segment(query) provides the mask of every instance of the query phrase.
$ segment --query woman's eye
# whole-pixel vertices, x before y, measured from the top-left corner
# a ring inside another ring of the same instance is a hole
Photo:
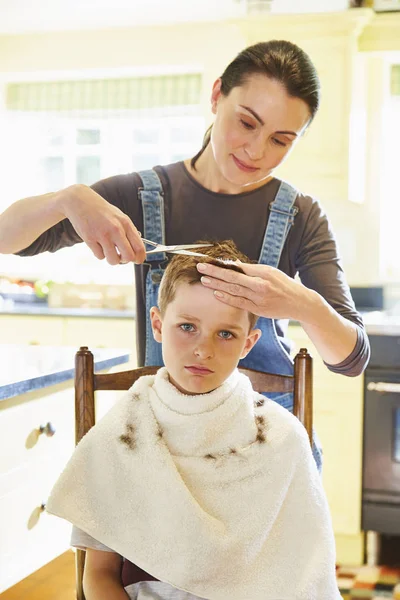
[[[222,332],[221,330],[219,334],[221,338],[226,339],[232,339],[230,338],[234,337],[232,333],[228,331],[223,330]]]
[[[286,147],[286,144],[280,140],[276,139],[278,138],[273,138],[273,142],[277,145],[284,147]]]
[[[183,323],[185,324],[181,324],[180,327],[183,331],[187,332],[191,332],[194,331],[194,327],[193,325],[188,323]]]
[[[244,121],[246,120],[240,119],[241,124],[243,125],[245,129],[251,130],[255,128],[254,127],[251,123]]]

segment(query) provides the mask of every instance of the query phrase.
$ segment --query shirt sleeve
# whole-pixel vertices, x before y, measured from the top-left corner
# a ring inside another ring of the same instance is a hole
[[[347,358],[339,364],[333,365],[325,363],[330,371],[348,376],[356,376],[362,373],[368,364],[370,353],[370,346],[361,315],[356,310],[344,273],[340,258],[336,240],[329,222],[321,206],[317,201],[314,200],[306,222],[296,258],[296,269],[303,284],[307,287],[316,291],[343,317],[354,323],[357,328],[357,339],[355,347]]]
[[[142,217],[137,196],[137,189],[140,184],[140,179],[138,175],[134,173],[117,175],[97,182],[90,187],[111,204],[115,206],[128,215],[140,231]],[[62,248],[72,246],[83,241],[73,227],[71,223],[68,219],[64,219],[43,233],[28,247],[16,253],[18,256],[32,256],[47,251],[53,253]]]
[[[360,375],[368,364],[370,356],[370,346],[366,330],[357,325],[357,342],[351,354],[342,362],[334,365],[331,365],[325,362],[325,364],[329,370],[335,373],[353,377]]]
[[[111,549],[101,543],[94,538],[77,527],[73,526],[72,530],[71,539],[70,545],[79,549],[87,550],[87,548],[108,552],[115,552]]]
[[[28,256],[33,256],[48,251],[53,253],[62,248],[69,247],[82,242],[82,240],[73,227],[68,219],[64,219],[43,233],[30,245],[26,248],[15,253],[16,254],[23,257]]]

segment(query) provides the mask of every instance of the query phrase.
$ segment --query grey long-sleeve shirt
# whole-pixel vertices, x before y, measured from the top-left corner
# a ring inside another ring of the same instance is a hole
[[[274,199],[281,181],[274,178],[261,187],[252,191],[233,195],[212,192],[199,184],[187,170],[183,161],[166,166],[155,167],[164,188],[166,244],[192,243],[200,239],[222,240],[232,239],[241,251],[254,261],[258,260],[269,215],[269,205]],[[319,293],[339,314],[357,325],[357,342],[351,354],[340,364],[327,366],[331,371],[349,376],[359,375],[367,365],[370,352],[369,343],[361,317],[356,311],[341,264],[334,235],[327,218],[319,202],[311,197],[299,193],[295,202],[298,212],[284,246],[278,268],[292,278],[298,273],[303,284]],[[143,232],[143,221],[142,208],[138,196],[138,189],[141,185],[140,177],[135,173],[112,176],[90,186],[105,199],[128,215],[139,230]],[[54,252],[63,247],[70,246],[82,241],[66,218],[45,232],[27,248],[17,253],[22,256],[34,255],[44,251]],[[145,318],[145,280],[148,266],[135,266],[138,358],[140,366],[144,362]],[[284,322],[276,321],[279,334],[285,330]]]

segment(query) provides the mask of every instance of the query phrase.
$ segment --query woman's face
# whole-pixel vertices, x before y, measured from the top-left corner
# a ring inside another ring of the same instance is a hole
[[[242,86],[233,88],[227,97],[222,95],[220,78],[214,83],[212,95],[212,110],[215,116],[211,137],[211,145],[216,165],[224,179],[234,186],[244,187],[251,186],[255,187],[269,177],[276,167],[282,163],[306,128],[310,118],[309,108],[303,100],[289,96],[281,83],[260,74],[253,74]]]

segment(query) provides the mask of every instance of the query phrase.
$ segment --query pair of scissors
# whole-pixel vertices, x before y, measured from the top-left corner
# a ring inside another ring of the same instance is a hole
[[[214,246],[212,243],[195,244],[175,245],[164,245],[153,242],[144,238],[141,238],[144,243],[154,247],[154,248],[150,250],[146,250],[146,254],[150,255],[161,252],[176,254],[180,254],[192,256],[204,257],[208,257],[208,255],[195,252],[193,252],[189,249],[191,249]]]

